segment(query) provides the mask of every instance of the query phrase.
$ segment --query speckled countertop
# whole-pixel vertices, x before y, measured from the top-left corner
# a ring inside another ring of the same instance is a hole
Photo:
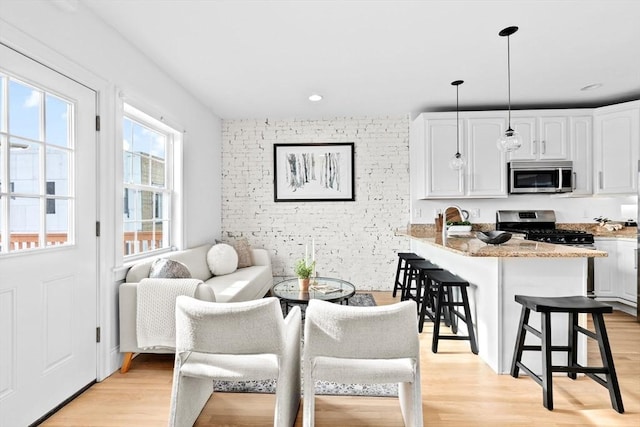
[[[442,242],[442,237],[440,233],[435,233],[433,226],[429,231],[425,229],[417,230],[412,226],[410,231],[404,230],[398,230],[395,234],[406,236],[427,244],[439,247],[465,256],[478,257],[555,257],[607,257],[607,252],[596,250],[583,249],[578,247],[552,244],[527,240],[520,235],[514,234],[512,239],[500,245],[488,245],[476,238],[473,231],[467,235],[453,236],[447,237],[444,246]]]

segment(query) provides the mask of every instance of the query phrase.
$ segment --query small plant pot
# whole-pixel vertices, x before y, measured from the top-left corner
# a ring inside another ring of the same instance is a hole
[[[301,291],[306,292],[307,292],[309,288],[310,278],[298,278],[298,280],[299,286]]]

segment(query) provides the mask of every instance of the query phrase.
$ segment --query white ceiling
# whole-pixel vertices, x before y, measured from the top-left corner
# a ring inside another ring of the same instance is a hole
[[[497,35],[500,30],[510,25],[521,27],[511,38],[512,108],[597,106],[622,100],[640,99],[640,0],[624,0],[384,1],[334,1],[83,0],[91,9],[221,118],[310,118],[346,116],[415,114],[419,112],[455,109],[455,88],[449,83],[460,78],[466,82],[460,87],[460,109],[507,108],[507,39]],[[311,103],[307,97],[316,91],[325,97],[320,103]],[[595,82],[604,86],[591,92],[579,89]]]

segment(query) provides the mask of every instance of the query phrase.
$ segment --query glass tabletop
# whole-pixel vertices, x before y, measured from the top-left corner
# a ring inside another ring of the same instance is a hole
[[[318,277],[310,281],[308,290],[304,291],[300,288],[297,278],[286,279],[274,285],[271,291],[273,295],[285,301],[292,302],[305,303],[312,299],[319,299],[331,302],[337,302],[349,298],[355,294],[355,286],[348,282],[340,279],[323,277]]]

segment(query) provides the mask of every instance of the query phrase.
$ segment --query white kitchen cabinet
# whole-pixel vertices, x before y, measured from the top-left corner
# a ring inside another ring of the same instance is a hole
[[[571,159],[573,162],[573,195],[589,195],[593,193],[593,158],[592,154],[593,148],[593,120],[591,115],[579,115],[569,117],[569,134]]]
[[[639,156],[640,126],[640,100],[596,109],[594,113],[594,159],[595,183],[594,194],[637,194],[637,164]]]
[[[538,111],[521,111],[512,113],[512,127],[521,135],[523,142],[521,148],[513,152],[509,153],[509,160],[569,160],[569,146],[568,117],[565,115],[550,115],[550,112]],[[526,114],[532,114],[528,117]]]
[[[497,149],[496,142],[500,135],[504,131],[506,122],[504,118],[497,118],[478,113],[460,113],[460,151],[466,162],[465,167],[459,171],[451,170],[449,163],[456,153],[456,113],[424,113],[417,118],[412,125],[410,148],[411,179],[420,181],[412,184],[412,191],[420,198],[448,198],[477,197],[490,198],[507,196],[506,175],[506,165],[504,154]]]
[[[595,244],[597,249],[608,253],[608,257],[594,257],[594,292],[597,299],[610,300],[616,298],[619,292],[617,272],[618,267],[617,252],[617,241],[614,239],[596,239]]]
[[[496,142],[506,127],[506,120],[502,118],[491,118],[473,117],[465,120],[467,135],[467,142],[466,147],[467,157],[466,180],[466,195],[473,197],[503,197],[507,195],[507,178],[505,154],[497,149]]]
[[[620,239],[618,242],[618,262],[617,267],[619,276],[620,294],[621,298],[634,304],[637,303],[637,243],[635,240],[628,239]]]
[[[594,258],[594,292],[598,300],[607,301],[614,301],[635,306],[637,302],[637,242],[632,239],[604,239],[598,238],[595,242],[597,249],[608,252],[608,257],[604,258]]]

